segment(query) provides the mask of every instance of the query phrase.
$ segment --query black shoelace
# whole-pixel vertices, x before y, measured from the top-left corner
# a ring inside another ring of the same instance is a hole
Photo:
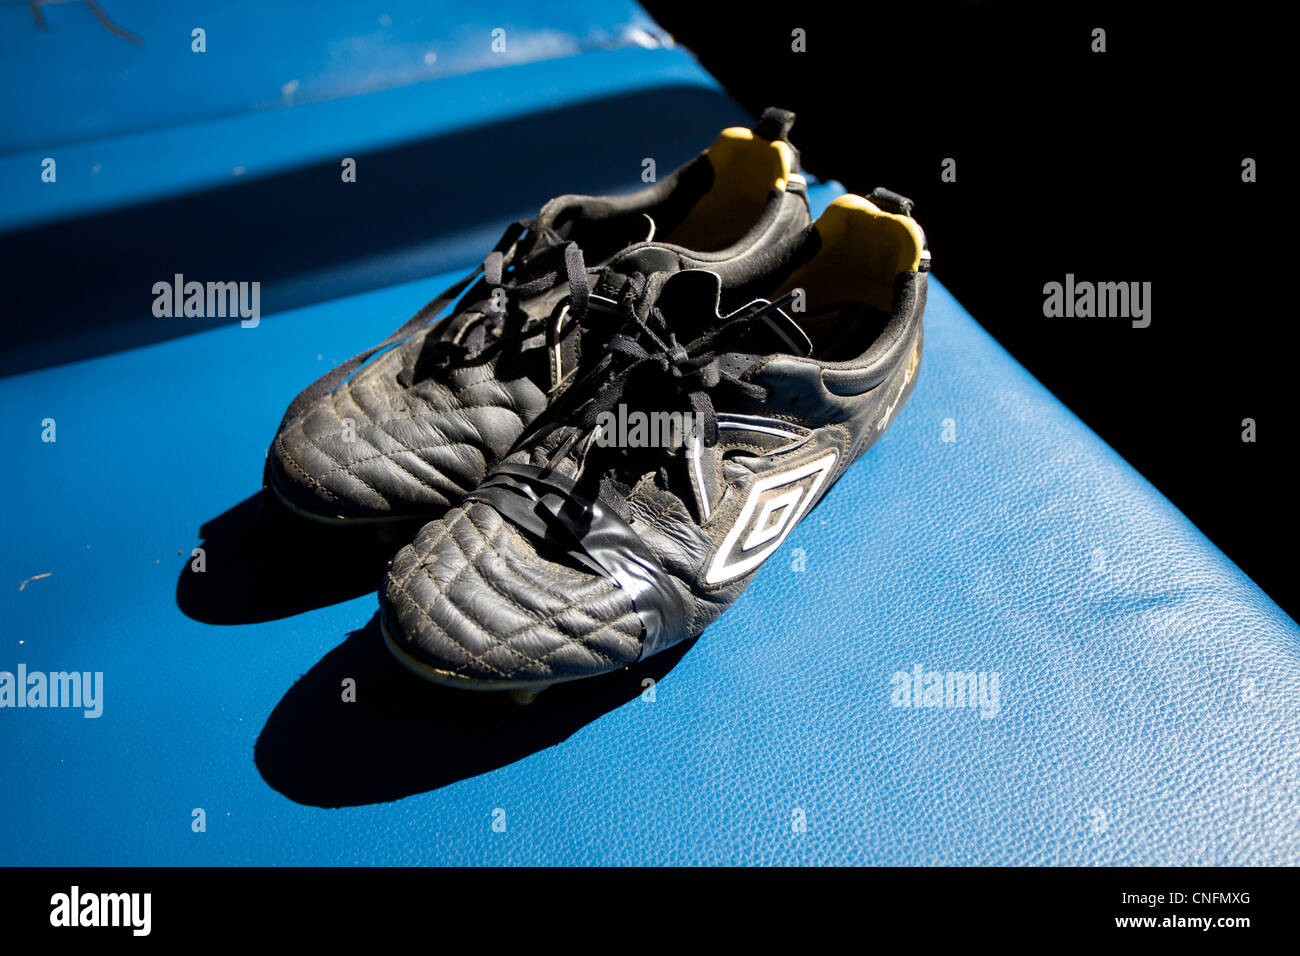
[[[713,447],[718,441],[717,415],[711,395],[724,386],[755,400],[766,398],[767,388],[744,380],[735,372],[722,366],[725,350],[722,343],[751,328],[754,323],[793,300],[793,294],[730,318],[727,323],[692,343],[693,351],[682,345],[657,307],[646,309],[638,307],[648,285],[640,276],[632,277],[643,283],[633,296],[624,296],[626,325],[604,345],[613,366],[617,366],[582,410],[572,434],[547,458],[550,466],[564,458],[580,440],[594,436],[600,417],[616,409],[636,380],[635,393],[638,397],[653,396],[653,406],[666,410],[687,405],[693,411],[695,426],[705,447]]]
[[[408,388],[417,380],[428,356],[438,360],[472,360],[482,355],[502,335],[512,301],[552,288],[562,277],[568,280],[570,315],[579,321],[585,319],[589,300],[586,268],[580,247],[574,242],[566,242],[553,228],[525,219],[512,224],[480,266],[435,298],[384,340],[347,360],[304,389],[291,403],[280,424],[280,429],[316,400],[335,389],[372,356],[412,336],[435,319],[483,274],[489,295],[462,311],[482,311],[482,317],[471,324],[462,343],[436,339],[416,355],[409,356],[398,376],[399,383]],[[528,266],[544,256],[547,250],[563,245],[562,266],[535,274]],[[530,236],[529,249],[516,260],[521,238],[526,233]]]

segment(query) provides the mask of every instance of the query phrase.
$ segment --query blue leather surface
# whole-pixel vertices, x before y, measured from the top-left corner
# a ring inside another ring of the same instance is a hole
[[[491,248],[505,223],[533,215],[550,196],[565,192],[612,193],[639,187],[645,156],[670,170],[698,152],[722,128],[748,119],[686,51],[674,47],[635,4],[615,4],[596,13],[580,3],[559,13],[493,8],[490,22],[507,24],[506,53],[490,53],[493,27],[440,4],[315,4],[303,37],[285,38],[303,4],[274,5],[267,23],[241,6],[209,10],[213,47],[203,56],[152,41],[141,49],[108,33],[88,10],[53,7],[44,33],[32,27],[30,9],[0,8],[0,17],[17,20],[14,36],[0,37],[16,54],[0,68],[29,79],[27,97],[0,101],[0,129],[12,130],[10,146],[43,136],[48,144],[11,153],[0,145],[0,259],[29,281],[11,286],[0,376],[103,354],[210,327],[213,319],[156,321],[143,291],[179,273],[203,281],[257,281],[263,315],[460,268],[469,249]],[[172,37],[179,13],[114,3],[113,11]],[[268,69],[305,78],[289,100],[265,102]],[[408,61],[414,48],[437,48],[437,61],[413,80]],[[130,99],[119,114],[100,103],[99,80]],[[232,47],[265,59],[246,74],[229,66]],[[210,55],[235,78],[216,85],[204,71]],[[39,59],[47,53],[59,70],[49,88],[29,82],[50,66]],[[57,181],[41,181],[42,157],[57,159]],[[356,160],[356,182],[342,183],[341,157]],[[78,139],[112,120],[111,136]],[[176,85],[158,80],[180,69]],[[142,76],[152,94],[139,97]]]
[[[653,702],[640,698],[642,674],[553,689],[528,708],[425,686],[392,668],[373,625],[374,595],[255,625],[198,624],[178,611],[173,590],[201,525],[255,491],[265,444],[292,389],[411,311],[446,280],[442,277],[277,316],[250,330],[232,327],[0,382],[0,435],[17,463],[4,474],[9,513],[1,562],[4,669],[104,671],[104,715],[95,721],[68,710],[0,710],[0,863],[346,863],[809,862],[1220,863],[1295,862],[1300,630],[1182,517],[1011,360],[936,282],[932,287],[926,355],[917,392],[895,426],[788,540],[740,602],[694,646],[657,662]],[[892,674],[913,668],[997,672],[1000,711],[891,707]],[[40,442],[42,418],[57,419],[57,443]],[[191,833],[191,810],[206,810],[207,833]],[[357,680],[357,703],[341,702],[343,678]]]
[[[116,0],[103,6],[115,24],[144,40],[140,46],[111,33],[83,2],[41,6],[46,29],[39,29],[27,2],[0,4],[0,86],[15,93],[0,100],[0,180],[6,184],[0,229],[8,229],[260,176],[326,157],[357,156],[383,146],[561,106],[600,91],[603,95],[672,82],[713,86],[712,81],[685,51],[665,49],[672,42],[635,3],[583,0],[557,5],[506,3],[477,9],[467,4],[394,0],[345,3],[241,0],[173,5],[137,0]],[[57,160],[57,184],[41,182],[41,162],[46,156]],[[191,52],[191,29],[207,30],[207,52]],[[504,51],[492,51],[493,29],[506,30]]]
[[[304,548],[248,527],[266,445],[288,398],[322,371],[385,334],[450,281],[445,274],[272,315],[252,330],[232,325],[0,381],[0,438],[11,457],[0,483],[7,502],[0,569],[0,670],[103,672],[103,716],[91,720],[70,709],[0,710],[0,864],[448,863],[1300,863],[1300,715],[1300,629],[1171,506],[1003,352],[937,282],[931,285],[925,356],[916,393],[885,437],[792,535],[738,604],[698,641],[626,674],[549,690],[532,707],[425,686],[390,662],[373,622],[377,576],[348,545]],[[983,672],[998,679],[997,713],[966,707],[895,707],[896,676],[921,671]],[[638,84],[679,83],[674,51],[647,51]],[[485,249],[483,237],[466,233],[448,247],[466,264]],[[208,551],[204,576],[182,573],[198,544]],[[43,419],[56,419],[57,442],[41,442]],[[207,832],[191,831],[193,809],[206,811]],[[356,703],[342,701],[344,679],[356,681]],[[276,589],[289,576],[318,586]],[[550,65],[580,74],[574,57]]]

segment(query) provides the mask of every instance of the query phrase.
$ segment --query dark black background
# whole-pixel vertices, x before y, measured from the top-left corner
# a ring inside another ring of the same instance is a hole
[[[1296,443],[1295,315],[1284,299],[1289,249],[1271,238],[1291,205],[1282,198],[1287,160],[1275,147],[1292,122],[1282,102],[1282,22],[1250,5],[1145,11],[1122,7],[979,3],[795,4],[786,8],[647,2],[647,9],[755,116],[770,104],[798,113],[793,138],[809,171],[861,193],[883,184],[912,198],[932,248],[934,274],[1021,363],[1160,490],[1292,615],[1299,617],[1291,549],[1298,528],[1290,462]],[[1152,325],[1138,330],[1125,320],[1044,319],[1042,286],[1067,274],[1094,281],[1151,281]],[[1257,159],[1258,182],[1241,182],[1244,157]],[[944,157],[957,159],[957,182],[939,179]],[[1092,53],[1092,29],[1106,29],[1107,52]],[[1240,440],[1245,417],[1257,421],[1257,443]],[[791,51],[791,30],[806,30],[807,52]]]

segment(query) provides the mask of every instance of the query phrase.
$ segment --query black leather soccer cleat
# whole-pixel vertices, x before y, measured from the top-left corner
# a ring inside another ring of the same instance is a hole
[[[794,114],[770,108],[757,129],[727,128],[708,150],[657,183],[630,195],[607,197],[565,195],[547,202],[535,220],[514,224],[479,268],[434,300],[382,342],[336,368],[299,395],[286,412],[267,456],[266,483],[292,511],[325,522],[385,522],[437,514],[472,490],[523,434],[603,352],[601,347],[619,324],[606,313],[608,291],[618,288],[628,272],[656,268],[706,268],[745,272],[751,262],[798,235],[809,221],[805,183],[788,136]],[[459,297],[460,302],[446,320],[430,324]]]
[[[879,189],[871,197],[842,196],[763,272],[735,282],[705,270],[631,277],[618,301],[625,325],[606,345],[604,360],[551,411],[460,505],[425,526],[395,557],[381,593],[381,621],[388,646],[410,669],[438,683],[475,689],[529,690],[621,668],[700,633],[730,605],[803,517],[895,419],[918,379],[929,254],[906,199]]]

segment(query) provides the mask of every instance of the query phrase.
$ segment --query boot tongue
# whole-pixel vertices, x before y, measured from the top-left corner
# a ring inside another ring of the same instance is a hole
[[[720,327],[724,320],[717,315],[721,291],[721,279],[718,274],[707,270],[693,269],[675,273],[664,282],[655,303],[679,342],[690,343]]]
[[[718,315],[723,282],[716,273],[699,268],[676,273],[665,282],[656,303],[680,342],[687,343],[736,322],[735,332],[724,333],[724,340],[717,343],[727,351],[761,354],[784,353],[804,357],[811,355],[813,346],[802,328],[784,311],[778,308],[768,309],[761,318],[743,322],[741,317],[769,306],[768,299],[757,299],[728,318]]]
[[[678,273],[682,266],[680,256],[670,249],[652,244],[644,244],[625,251],[614,258],[605,269],[593,289],[593,293],[610,298],[615,297],[629,277],[638,272],[648,277],[656,272]]]

